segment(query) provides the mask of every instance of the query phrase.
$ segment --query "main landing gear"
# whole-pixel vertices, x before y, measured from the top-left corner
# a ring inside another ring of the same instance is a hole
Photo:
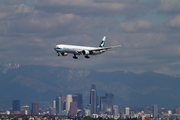
[[[73,57],[74,59],[78,59],[78,58],[75,53]],[[85,58],[89,59],[90,58],[87,54],[85,57]]]
[[[78,59],[78,58],[75,53],[73,57],[74,59]]]
[[[84,57],[88,59],[91,58],[87,55]]]

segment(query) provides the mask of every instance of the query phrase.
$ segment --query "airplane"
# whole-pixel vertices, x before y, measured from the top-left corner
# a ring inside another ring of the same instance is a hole
[[[69,45],[62,44],[56,45],[56,47],[54,49],[58,54],[59,57],[61,53],[62,56],[67,56],[70,52],[70,54],[74,54],[73,58],[76,59],[77,59],[79,58],[75,55],[84,55],[86,59],[90,58],[89,55],[96,55],[104,53],[105,51],[109,51],[113,48],[122,46],[124,45],[119,45],[107,47],[104,47],[106,38],[106,36],[104,36],[99,46],[100,47],[93,47],[85,46]]]

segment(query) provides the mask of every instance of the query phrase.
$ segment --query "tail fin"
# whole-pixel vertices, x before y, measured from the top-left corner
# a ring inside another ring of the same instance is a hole
[[[104,47],[106,38],[106,36],[104,36],[99,46],[100,48]]]

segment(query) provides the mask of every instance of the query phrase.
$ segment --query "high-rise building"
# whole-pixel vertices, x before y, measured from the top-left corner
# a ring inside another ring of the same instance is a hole
[[[148,111],[148,107],[145,105],[144,109],[144,113],[146,114],[150,113]]]
[[[87,108],[90,112],[91,115],[91,104],[90,104],[86,106],[88,107]]]
[[[95,84],[93,84],[90,91],[90,98],[91,110],[91,114],[96,114],[96,103],[97,105],[96,99],[97,95],[96,88]]]
[[[52,107],[50,107],[51,115],[56,115],[56,101],[54,101],[56,100],[52,101]]]
[[[126,116],[127,116],[131,115],[129,114],[130,112],[130,108],[128,107],[127,107],[126,106],[125,111]]]
[[[133,112],[135,111],[130,111],[130,115],[133,119],[135,113]]]
[[[180,106],[178,109],[178,114],[180,114]]]
[[[77,102],[78,109],[82,109],[82,94],[78,93],[79,94],[76,94],[72,96],[73,98],[73,102]]]
[[[13,100],[12,103],[13,112],[16,111],[20,111],[20,100]]]
[[[113,116],[118,116],[119,110],[118,112],[118,107],[119,106],[115,105],[113,107]]]
[[[105,95],[105,97],[100,97],[100,108],[102,113],[108,112],[106,113],[112,114],[113,111],[112,108],[114,104],[114,94],[113,94],[110,92],[106,92]]]
[[[21,110],[24,111],[24,114],[27,114],[25,115],[30,114],[30,107],[26,105],[27,106],[21,106]]]
[[[77,114],[77,102],[71,102],[70,105],[70,115],[72,116],[76,116]]]
[[[68,115],[66,110],[63,110],[61,115]]]
[[[114,94],[113,94],[110,92],[106,92],[105,95],[107,102],[107,111],[111,113],[112,113],[112,108],[114,104]]]
[[[106,97],[100,97],[100,109],[101,113],[105,113],[107,109],[107,101]]]
[[[100,114],[100,107],[101,106],[97,105],[96,110],[96,114]]]
[[[63,111],[65,110],[66,112],[66,101],[65,99],[63,106],[64,110]]]
[[[60,95],[61,99],[61,103],[62,107],[61,105],[63,111],[64,109],[65,111],[65,104],[66,100],[64,95]]]
[[[124,114],[125,112],[125,108],[123,106],[119,106],[119,112],[120,114]]]
[[[56,115],[56,109],[52,107],[50,107],[49,110],[49,114],[52,115]]]
[[[83,98],[82,101],[82,109],[86,109],[87,103],[86,98]]]
[[[99,98],[100,97],[96,96],[96,106],[100,105],[99,104]]]
[[[153,118],[154,118],[158,117],[158,107],[156,103],[154,106],[153,104]]]
[[[78,93],[78,94],[73,95],[73,102],[77,102],[78,108],[78,109],[82,109],[82,94]]]
[[[78,95],[76,94],[72,96],[73,102],[78,102]]]
[[[32,114],[36,115],[39,114],[39,102],[33,102],[32,105]]]
[[[56,103],[55,99],[52,103],[52,107],[55,108],[56,108]]]
[[[56,111],[57,115],[61,115],[62,113],[62,104],[61,97],[57,97],[56,100]]]
[[[68,114],[70,109],[70,104],[72,101],[72,95],[70,94],[68,94],[66,98],[66,110]]]

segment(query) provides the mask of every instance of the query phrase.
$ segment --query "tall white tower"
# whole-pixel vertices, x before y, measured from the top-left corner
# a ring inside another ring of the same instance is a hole
[[[128,107],[126,107],[125,110],[126,113],[125,113],[128,117],[129,115],[130,108]]]
[[[70,107],[70,102],[74,101],[72,99],[72,95],[70,94],[69,93],[66,97],[66,109],[67,113],[69,113]]]
[[[55,108],[56,108],[56,103],[55,99],[52,103],[52,107]]]

